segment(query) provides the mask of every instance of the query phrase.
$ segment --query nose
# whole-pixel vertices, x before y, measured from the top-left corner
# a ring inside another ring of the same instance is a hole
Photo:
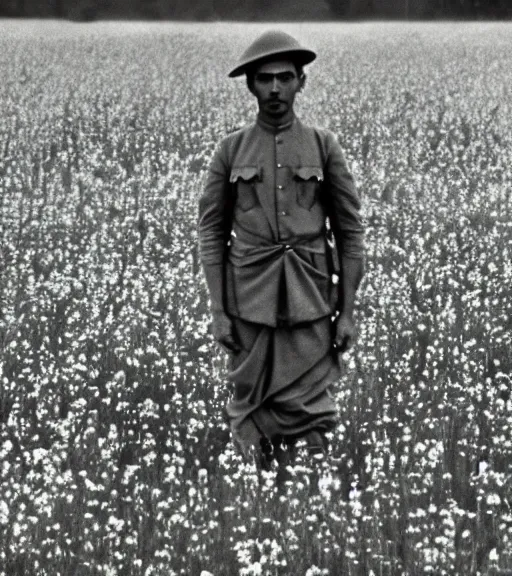
[[[279,92],[279,86],[278,81],[276,77],[274,77],[272,83],[271,91],[272,93],[276,93]]]

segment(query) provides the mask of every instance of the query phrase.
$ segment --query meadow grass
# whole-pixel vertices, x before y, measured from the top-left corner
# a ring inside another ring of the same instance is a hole
[[[341,418],[331,440],[335,466],[314,467],[301,455],[284,494],[275,492],[273,471],[263,474],[241,459],[231,443],[222,410],[230,391],[225,379],[225,359],[209,335],[208,298],[198,262],[196,224],[197,202],[214,147],[222,136],[254,118],[255,109],[243,81],[227,80],[226,72],[261,26],[233,24],[192,25],[127,23],[69,24],[53,22],[0,21],[0,572],[1,576],[186,575],[390,576],[499,574],[512,567],[512,397],[512,127],[512,26],[508,24],[320,24],[284,26],[319,51],[298,106],[301,119],[335,131],[356,177],[367,223],[367,272],[357,300],[358,345],[343,361],[345,373],[334,389]]]

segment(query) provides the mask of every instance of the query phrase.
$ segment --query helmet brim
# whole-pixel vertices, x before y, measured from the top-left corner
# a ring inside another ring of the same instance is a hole
[[[307,65],[316,59],[317,55],[314,51],[304,48],[297,49],[283,48],[282,50],[274,49],[266,53],[260,54],[256,57],[247,59],[240,62],[234,69],[229,72],[228,77],[232,78],[240,76],[244,74],[249,70],[257,66],[270,61],[282,59],[288,59],[301,66]]]

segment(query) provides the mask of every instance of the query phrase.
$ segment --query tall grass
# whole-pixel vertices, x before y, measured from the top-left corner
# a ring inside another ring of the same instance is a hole
[[[254,117],[254,107],[242,82],[228,81],[224,74],[259,27],[246,25],[102,24],[88,25],[0,21],[0,464],[0,574],[8,576],[57,575],[246,575],[492,575],[512,567],[511,456],[512,232],[511,25],[383,24],[289,26],[320,53],[299,106],[302,119],[335,130],[359,183],[367,222],[367,272],[358,300],[359,345],[344,361],[344,375],[334,388],[341,419],[331,441],[336,464],[316,468],[301,454],[285,493],[276,492],[272,472],[261,474],[234,451],[222,411],[229,394],[222,357],[208,331],[208,301],[197,257],[196,208],[209,161],[218,138]]]

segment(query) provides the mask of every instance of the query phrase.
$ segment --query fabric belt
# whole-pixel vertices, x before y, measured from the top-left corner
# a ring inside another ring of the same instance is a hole
[[[317,234],[297,237],[289,240],[279,241],[259,236],[237,225],[232,234],[228,256],[230,267],[228,273],[228,291],[230,295],[226,300],[233,305],[227,311],[245,320],[272,326],[288,326],[302,322],[309,322],[330,314],[334,310],[332,277],[324,265],[320,270],[314,256],[324,257],[329,250],[324,229]]]
[[[326,248],[326,232],[322,229],[318,234],[300,236],[284,241],[276,241],[272,239],[258,235],[239,226],[236,226],[231,235],[231,246],[229,258],[234,265],[241,266],[248,266],[263,262],[265,260],[279,257],[282,253],[297,250],[320,254],[325,254]]]

